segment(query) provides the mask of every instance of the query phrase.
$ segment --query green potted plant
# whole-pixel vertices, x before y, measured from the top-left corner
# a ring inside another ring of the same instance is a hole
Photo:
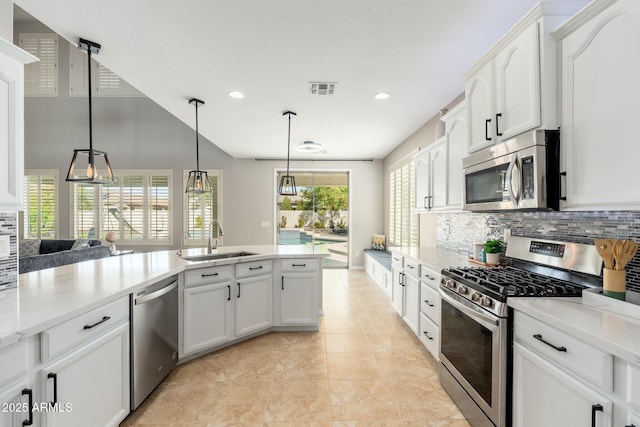
[[[504,249],[504,243],[498,239],[493,240],[489,240],[485,243],[484,247],[486,259],[486,263],[496,265],[499,263],[500,255]]]

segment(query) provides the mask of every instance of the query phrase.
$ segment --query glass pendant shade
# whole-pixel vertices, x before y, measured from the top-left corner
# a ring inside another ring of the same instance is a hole
[[[283,175],[280,180],[279,189],[278,193],[283,196],[293,196],[297,195],[295,180],[294,176],[287,175]]]
[[[290,150],[290,143],[291,115],[297,116],[296,112],[287,111],[282,114],[288,116],[288,139],[287,162],[287,168],[286,173],[283,177],[282,175],[279,186],[278,193],[283,196],[296,196],[297,194],[296,186],[294,177],[289,174]]]
[[[199,155],[198,110],[198,105],[204,105],[204,101],[195,98],[189,99],[189,104],[194,104],[195,108],[196,118],[195,122],[196,126],[196,169],[190,171],[185,190],[185,193],[194,193],[198,194],[210,192],[213,190],[207,172],[199,169]]]
[[[75,149],[69,169],[66,177],[66,181],[94,184],[109,184],[115,182],[111,166],[106,152],[93,149],[92,136],[93,132],[92,125],[92,119],[91,54],[99,52],[101,45],[84,39],[79,40],[78,48],[86,51],[88,59],[88,90],[89,112],[89,149]]]
[[[208,175],[206,171],[195,170],[191,170],[187,181],[187,185],[185,189],[185,193],[207,193],[212,191],[212,187]]]

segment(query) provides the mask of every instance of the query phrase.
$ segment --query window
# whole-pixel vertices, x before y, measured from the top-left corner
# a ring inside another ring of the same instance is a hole
[[[218,220],[222,222],[221,214],[222,210],[221,206],[222,196],[222,171],[218,170],[207,171],[211,184],[212,192],[200,194],[188,193],[184,193],[184,228],[185,232],[183,237],[185,244],[206,244],[209,236],[209,229],[210,225],[214,219]],[[219,235],[219,228],[218,223],[213,223],[212,237],[218,238],[218,244],[222,244]],[[183,182],[183,188],[187,187],[188,171],[184,171]]]
[[[142,97],[143,95],[131,85],[103,65],[97,62],[92,57],[92,86],[93,96],[104,97]],[[70,96],[87,96],[87,90],[88,86],[87,81],[88,77],[87,68],[87,59],[86,52],[79,49],[74,45],[70,45],[70,70],[69,74]]]
[[[19,46],[28,52],[39,58],[39,60],[30,64],[26,64],[24,76],[25,92],[25,97],[53,97],[58,96],[58,35],[51,33],[46,34],[26,33],[19,35]]]
[[[24,210],[21,214],[22,233],[21,238],[26,239],[57,239],[57,171],[53,170],[44,170],[40,171],[32,170],[25,171],[24,182],[23,200]]]
[[[171,202],[170,193],[171,171],[114,171],[115,183],[98,186],[90,184],[76,183],[72,184],[72,230],[74,238],[102,238],[108,231],[115,231],[119,237],[118,241],[122,244],[171,244],[171,214],[170,210]]]
[[[418,216],[414,209],[415,179],[415,174],[414,165],[412,160],[408,160],[397,165],[391,168],[389,175],[389,225],[388,223],[389,234],[388,238],[389,246],[406,247],[413,247],[418,246]]]

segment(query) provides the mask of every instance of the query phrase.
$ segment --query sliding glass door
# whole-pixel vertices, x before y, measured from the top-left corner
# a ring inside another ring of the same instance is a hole
[[[323,267],[348,267],[349,243],[348,239],[349,219],[349,190],[348,186],[349,178],[348,172],[300,172],[290,171],[290,175],[294,176],[297,189],[297,196],[285,196],[277,195],[277,221],[278,227],[277,244],[284,245],[295,245],[324,246],[330,254],[330,258],[323,258]],[[281,176],[286,172],[279,172],[275,183],[279,183]]]

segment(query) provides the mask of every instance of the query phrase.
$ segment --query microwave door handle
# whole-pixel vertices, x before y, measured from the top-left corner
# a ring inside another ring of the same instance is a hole
[[[514,208],[518,208],[518,194],[515,193],[513,187],[514,169],[519,171],[518,164],[518,160],[517,155],[511,162],[507,170],[506,181],[507,190],[511,199],[512,204]],[[519,179],[519,174],[516,174],[516,178]]]

